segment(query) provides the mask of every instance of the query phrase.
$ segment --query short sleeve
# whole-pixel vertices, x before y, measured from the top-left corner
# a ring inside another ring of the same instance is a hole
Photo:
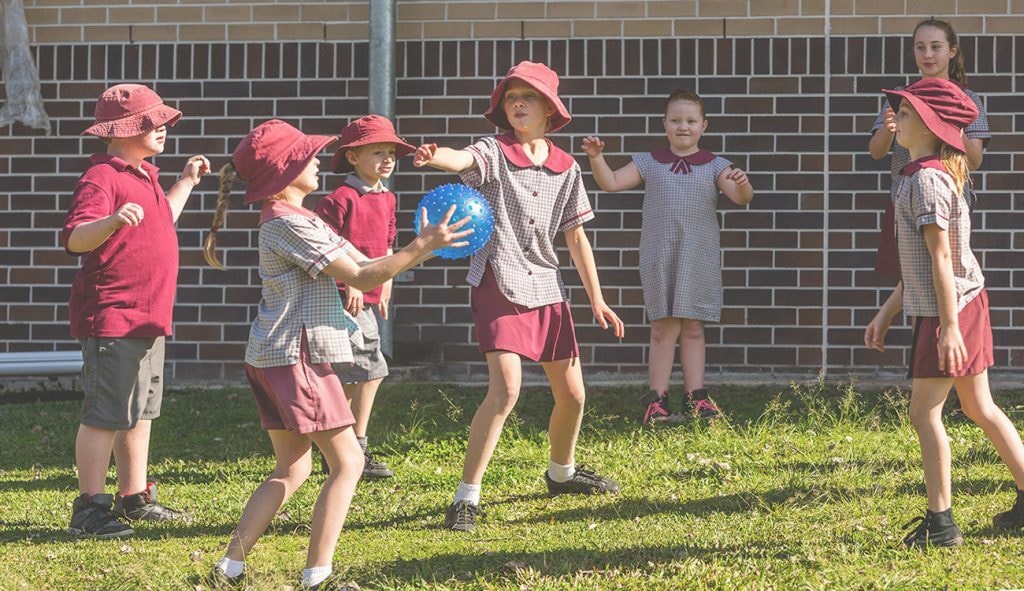
[[[79,182],[76,188],[61,233],[61,241],[67,253],[73,256],[79,256],[83,254],[67,250],[67,243],[74,229],[79,225],[106,217],[114,213],[115,209],[115,203],[112,195],[96,183],[89,181]]]
[[[336,234],[340,236],[344,225],[344,221],[348,211],[348,201],[338,195],[337,191],[325,197],[318,202],[314,210],[317,216]]]
[[[326,225],[305,217],[296,215],[289,215],[274,219],[261,227],[261,232],[267,232],[271,249],[278,255],[304,270],[313,279],[334,260],[341,256],[348,249],[349,243],[331,232]]]
[[[966,93],[974,102],[978,109],[979,114],[975,121],[965,128],[964,133],[968,138],[985,140],[985,145],[991,137],[991,133],[987,116],[982,100],[976,93],[969,91]]]
[[[565,174],[572,175],[570,194],[562,214],[559,230],[563,232],[573,229],[595,218],[595,216],[582,180],[582,173],[578,164],[574,164]]]
[[[948,229],[952,200],[955,196],[955,189],[952,185],[952,181],[945,173],[931,169],[924,169],[914,175],[911,188],[911,200],[916,227],[920,229],[927,225],[934,224],[944,230]]]
[[[498,177],[498,166],[503,156],[495,138],[487,137],[464,149],[473,157],[475,165],[461,172],[460,177],[465,184],[472,187],[478,187],[496,181]]]
[[[643,180],[646,182],[653,159],[649,153],[641,153],[632,155],[632,160]]]

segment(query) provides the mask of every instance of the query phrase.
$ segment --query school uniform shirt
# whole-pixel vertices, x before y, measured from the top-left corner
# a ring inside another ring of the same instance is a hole
[[[595,217],[584,187],[581,169],[570,155],[548,142],[549,156],[543,164],[537,166],[530,160],[513,133],[493,137],[487,137],[466,148],[476,164],[460,174],[464,183],[480,190],[490,203],[494,214],[494,230],[488,243],[472,257],[466,282],[478,288],[489,261],[498,286],[508,300],[517,305],[534,308],[567,300],[554,243],[557,234],[576,228]]]
[[[953,180],[936,156],[932,155],[909,163],[896,180],[893,193],[896,235],[903,283],[903,300],[905,313],[911,316],[939,316],[939,308],[932,275],[932,259],[925,241],[922,228],[933,223],[948,233],[950,243],[957,311],[961,310],[981,292],[984,286],[984,278],[979,264],[970,247],[971,220],[968,205],[963,194],[957,191]]]
[[[717,215],[718,191],[717,180],[719,175],[733,163],[704,149],[681,158],[666,148],[654,152],[634,155],[632,159],[645,183],[639,266],[646,310],[650,321],[670,317],[719,322],[722,305],[722,282],[719,221]]]
[[[386,256],[388,250],[393,248],[397,232],[396,217],[397,197],[379,182],[372,188],[355,174],[349,174],[344,184],[319,201],[314,212],[337,234],[348,241],[355,249],[372,259]],[[364,305],[379,304],[382,286],[364,293]],[[342,282],[337,282],[338,289],[344,291],[345,287]]]
[[[259,232],[259,271],[263,288],[257,317],[251,328],[245,356],[245,363],[258,368],[292,365],[300,363],[302,334],[306,333],[311,364],[351,362],[353,358],[350,337],[359,337],[358,328],[344,309],[338,295],[334,279],[322,271],[333,261],[352,248],[348,242],[336,234],[310,210],[277,199],[264,203],[261,213]]]
[[[178,239],[170,205],[158,181],[159,168],[145,161],[137,168],[123,160],[107,154],[96,154],[91,157],[92,166],[79,178],[61,234],[61,240],[69,254],[81,257],[81,267],[74,279],[68,304],[73,338],[106,337],[148,338],[171,335],[172,317],[179,265]],[[73,231],[78,225],[110,216],[130,201],[142,207],[144,217],[137,227],[123,226],[110,235],[103,243],[88,253],[72,253],[66,246]]]

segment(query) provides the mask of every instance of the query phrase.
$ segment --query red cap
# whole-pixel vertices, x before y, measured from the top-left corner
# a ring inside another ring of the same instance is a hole
[[[949,80],[938,78],[924,78],[900,90],[883,90],[887,97],[894,111],[898,111],[902,100],[908,100],[928,129],[943,142],[962,152],[966,152],[961,131],[979,117],[979,111],[975,103],[962,89],[959,85]]]
[[[104,138],[125,138],[139,136],[165,125],[173,126],[182,116],[181,112],[164,104],[160,96],[145,85],[135,84],[119,84],[106,89],[98,99],[94,112],[94,122],[90,127],[83,131],[81,135],[89,134]]]
[[[376,114],[372,114],[357,119],[349,123],[342,131],[340,138],[342,145],[338,147],[332,158],[331,165],[332,171],[336,173],[348,172],[353,169],[345,155],[347,150],[361,146],[378,143],[395,143],[396,159],[399,159],[415,151],[415,147],[405,142],[398,136],[392,123],[388,118]]]
[[[273,119],[262,123],[247,134],[233,152],[232,160],[239,177],[246,182],[245,204],[256,203],[278,194],[291,184],[303,171],[311,160],[327,146],[337,140],[337,136],[307,135],[284,121]]]
[[[492,92],[489,109],[483,116],[502,129],[511,130],[511,126],[502,107],[502,102],[507,84],[511,79],[517,79],[528,84],[544,96],[555,109],[549,120],[549,132],[553,132],[567,125],[572,119],[566,107],[558,96],[558,90],[559,80],[556,72],[544,64],[527,61],[523,61],[510,69],[505,76]]]

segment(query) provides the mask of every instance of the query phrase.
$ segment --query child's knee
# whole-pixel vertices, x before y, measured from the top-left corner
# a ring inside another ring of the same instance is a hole
[[[275,477],[288,482],[290,488],[293,490],[297,488],[307,480],[311,474],[312,468],[311,456],[307,453],[302,457],[288,465],[278,465],[275,471]]]
[[[936,412],[934,408],[926,405],[916,405],[911,402],[908,411],[910,421],[913,427],[918,431],[930,429],[935,419]]]
[[[503,416],[507,416],[514,408],[518,400],[520,388],[509,385],[499,387],[493,387],[488,390],[487,397],[492,407]]]
[[[682,324],[682,333],[684,338],[689,339],[704,339],[704,325],[703,321],[686,319]]]
[[[992,403],[986,404],[979,404],[975,403],[965,404],[961,403],[962,410],[965,416],[978,425],[985,425],[990,424],[997,420],[1001,412],[999,408]]]

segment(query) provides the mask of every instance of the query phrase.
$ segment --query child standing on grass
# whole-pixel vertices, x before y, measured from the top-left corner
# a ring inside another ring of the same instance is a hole
[[[193,189],[210,166],[203,155],[190,158],[176,183],[166,195],[158,181],[159,169],[145,160],[163,152],[168,128],[183,115],[142,84],[119,84],[105,90],[96,104],[94,124],[82,133],[97,136],[107,144],[106,153],[91,156],[91,167],[79,178],[61,235],[67,253],[81,257],[81,267],[75,278],[69,303],[72,336],[80,342],[84,359],[82,381],[85,397],[75,446],[80,496],[74,500],[69,533],[81,537],[112,538],[133,535],[134,529],[119,520],[189,520],[191,515],[158,504],[156,485],[146,479],[152,420],[160,416],[163,388],[164,339],[171,334],[179,255],[175,224]],[[104,493],[106,476],[112,452],[117,469],[118,491],[116,498]]]
[[[522,357],[540,362],[552,388],[554,406],[549,425],[551,456],[545,479],[550,494],[618,492],[617,483],[575,463],[574,453],[583,413],[585,394],[574,327],[561,276],[554,241],[562,233],[601,328],[613,327],[616,336],[623,337],[623,324],[603,300],[592,249],[581,224],[595,218],[583,185],[581,170],[570,155],[554,146],[545,136],[569,123],[572,119],[557,93],[558,75],[544,64],[525,61],[511,68],[492,93],[485,117],[508,134],[483,139],[460,151],[429,144],[418,147],[413,164],[459,173],[466,184],[478,188],[489,201],[495,217],[493,234],[486,246],[473,256],[467,281],[471,286],[471,309],[481,352],[485,354],[489,372],[488,392],[472,421],[462,481],[446,514],[444,528],[460,531],[474,531],[478,517],[482,478],[508,416],[518,399],[522,381]]]
[[[986,369],[993,365],[993,348],[987,295],[982,272],[970,247],[971,219],[964,189],[971,179],[963,131],[979,114],[974,102],[957,84],[934,76],[916,82],[901,90],[885,91],[895,113],[895,140],[908,151],[910,160],[894,183],[895,233],[902,279],[865,330],[865,345],[881,351],[891,320],[901,309],[913,318],[914,331],[909,376],[913,379],[909,413],[921,446],[927,497],[927,512],[907,525],[918,524],[902,541],[907,547],[958,546],[963,540],[951,511],[950,449],[940,412],[952,386],[957,388],[964,414],[983,429],[1014,478],[1018,492],[1013,508],[992,518],[996,527],[1006,529],[1024,527],[1024,447],[1014,425],[992,401]]]
[[[306,135],[281,120],[270,120],[254,128],[234,150],[232,163],[222,169],[218,204],[205,252],[208,263],[222,269],[215,255],[216,232],[222,225],[229,202],[232,181],[237,178],[246,182],[245,204],[261,204],[259,235],[259,271],[263,286],[262,297],[246,349],[245,371],[257,404],[263,429],[267,430],[274,449],[277,467],[251,496],[225,553],[212,572],[214,580],[235,585],[244,577],[245,558],[283,504],[311,473],[311,444],[317,445],[331,470],[313,509],[310,542],[301,582],[305,589],[330,589],[333,553],[363,467],[363,455],[351,427],[355,422],[332,363],[350,363],[353,357],[343,304],[338,297],[335,279],[365,292],[432,256],[431,252],[467,235],[469,231],[455,233],[467,220],[447,226],[454,207],[438,225],[427,225],[411,244],[394,255],[371,262],[302,205],[304,197],[318,188],[318,153],[338,138]],[[351,338],[359,342],[357,330]]]
[[[349,172],[344,184],[317,203],[315,213],[337,234],[370,259],[391,255],[397,232],[396,219],[397,197],[382,184],[393,173],[397,160],[413,152],[416,148],[400,140],[390,120],[378,115],[368,115],[352,122],[342,130],[340,147],[336,150],[332,159],[332,171],[336,173]],[[383,321],[388,318],[393,282],[389,279],[382,285],[366,292],[339,282],[338,286],[347,311],[354,317],[362,334],[362,344],[353,349],[353,364],[340,366],[337,370],[356,421],[354,431],[364,456],[363,478],[390,478],[393,474],[385,462],[376,459],[368,449],[367,436],[368,422],[378,388],[388,373],[388,367],[380,346],[378,315]]]
[[[705,322],[719,322],[722,305],[722,275],[717,204],[719,191],[738,205],[748,205],[753,197],[753,190],[745,172],[726,159],[699,147],[699,141],[708,125],[702,98],[690,91],[678,90],[667,99],[664,125],[669,146],[653,152],[634,155],[631,162],[613,172],[603,157],[604,142],[595,136],[584,138],[582,147],[589,157],[595,180],[603,191],[614,192],[632,189],[644,182],[645,190],[640,248],[640,272],[647,315],[651,322],[649,365],[649,393],[643,399],[642,424],[670,416],[668,390],[675,348],[678,341],[687,398],[684,402],[695,417],[711,419],[723,416],[705,388]]]

